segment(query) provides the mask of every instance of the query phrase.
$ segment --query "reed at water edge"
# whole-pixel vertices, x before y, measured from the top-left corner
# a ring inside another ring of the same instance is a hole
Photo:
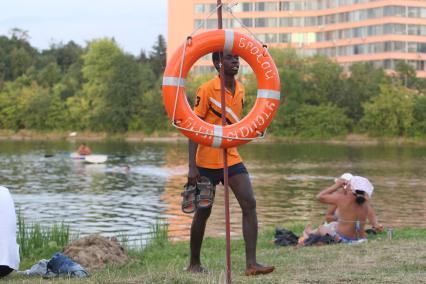
[[[22,214],[18,210],[17,219],[17,242],[20,247],[20,253],[21,259],[37,257],[46,257],[50,258],[53,252],[58,251],[72,240],[78,238],[78,234],[71,234],[70,231],[69,225],[63,223],[55,224],[50,227],[42,225],[38,223],[27,224]]]

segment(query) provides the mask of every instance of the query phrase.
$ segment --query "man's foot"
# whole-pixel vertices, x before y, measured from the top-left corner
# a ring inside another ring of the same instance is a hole
[[[206,269],[200,265],[189,265],[186,269],[187,272],[194,273],[208,273],[207,269]]]
[[[267,274],[273,272],[275,268],[274,266],[265,266],[258,264],[254,264],[256,265],[251,265],[246,269],[245,274],[246,276],[250,276],[263,274]]]

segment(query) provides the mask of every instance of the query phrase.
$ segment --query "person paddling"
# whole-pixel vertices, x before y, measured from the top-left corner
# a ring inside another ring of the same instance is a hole
[[[87,143],[82,143],[79,147],[77,151],[79,155],[91,155],[91,149],[85,144]]]
[[[248,172],[239,155],[236,148],[229,148],[227,152],[229,167],[229,184],[242,210],[243,234],[245,242],[246,262],[246,276],[271,273],[275,268],[274,266],[264,266],[257,263],[256,252],[258,229],[258,223],[256,211],[256,202]],[[224,166],[222,149],[199,145],[189,139],[189,161],[188,184],[193,185],[200,181],[200,176],[209,178],[211,184],[214,191],[217,184],[224,181]],[[224,73],[226,112],[226,119],[229,125],[240,120],[243,109],[245,96],[243,86],[234,79],[239,69],[239,56],[231,54],[224,54]],[[194,110],[195,114],[207,122],[217,125],[221,125],[221,87],[220,78],[216,77],[200,86],[197,92]],[[197,206],[192,222],[190,236],[190,261],[187,271],[192,272],[205,272],[201,264],[200,253],[207,221],[212,211],[212,206]],[[219,53],[215,52],[212,57],[215,68],[218,72],[221,66]],[[187,199],[182,204],[190,204]]]

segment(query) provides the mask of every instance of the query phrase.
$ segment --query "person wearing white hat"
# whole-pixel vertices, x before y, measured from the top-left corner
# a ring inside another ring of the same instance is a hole
[[[13,200],[8,189],[4,186],[0,186],[0,216],[1,220],[0,225],[0,278],[4,277],[13,271],[18,269],[20,261],[19,254],[19,247],[16,241],[16,214]]]
[[[352,192],[355,193],[357,188],[362,191],[365,191],[370,200],[374,189],[373,185],[369,181],[369,180],[363,177],[353,175],[349,173],[345,173],[339,178],[346,180],[348,185],[350,182]],[[371,202],[368,202],[369,210],[367,218],[371,225],[374,232],[382,232],[385,228],[378,222],[376,214]],[[329,205],[326,215],[326,222],[332,223],[338,220],[338,211],[336,205]],[[335,183],[337,180],[335,178]]]
[[[373,213],[369,200],[373,192],[374,188],[372,184],[365,177],[356,176],[346,173],[339,178],[335,179],[335,183],[331,186],[323,190],[317,195],[317,199],[321,202],[331,205],[338,211],[337,223],[333,229],[335,230],[335,236],[339,241],[347,243],[366,241],[366,235],[364,230],[367,218]]]

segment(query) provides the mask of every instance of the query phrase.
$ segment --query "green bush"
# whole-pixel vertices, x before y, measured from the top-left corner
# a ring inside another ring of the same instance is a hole
[[[343,135],[347,134],[349,126],[351,122],[344,113],[344,111],[333,105],[321,105],[317,106],[304,104],[299,107],[291,109],[287,114],[282,109],[278,116],[278,120],[284,119],[285,123],[282,124],[283,129],[281,133],[283,134],[311,138],[326,138]]]
[[[413,114],[414,100],[413,92],[401,86],[381,85],[380,90],[380,94],[368,102],[363,105],[364,111],[364,115],[360,122],[360,128],[361,130],[373,135],[396,136],[408,135],[413,124],[414,120]]]
[[[414,100],[413,115],[414,119],[413,126],[413,136],[424,136],[426,133],[426,96],[422,95],[423,96],[416,97]]]

